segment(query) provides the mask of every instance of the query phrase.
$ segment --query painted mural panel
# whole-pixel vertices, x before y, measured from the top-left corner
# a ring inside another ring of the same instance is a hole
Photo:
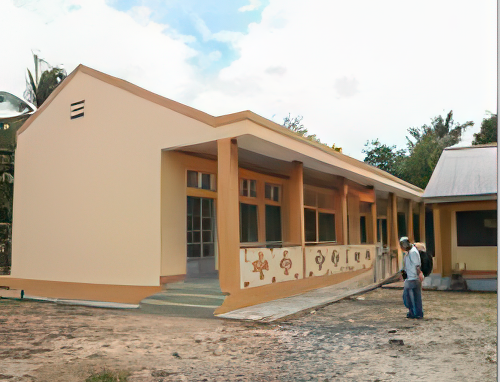
[[[305,277],[322,276],[371,268],[375,260],[376,249],[374,245],[365,245],[351,246],[353,245],[341,246],[322,246],[306,247],[305,251],[306,263],[306,273]]]
[[[287,247],[283,248],[276,248],[272,249],[264,248],[244,248],[240,249],[241,279],[241,288],[244,289],[280,282],[294,280],[303,278],[303,257],[301,247]]]

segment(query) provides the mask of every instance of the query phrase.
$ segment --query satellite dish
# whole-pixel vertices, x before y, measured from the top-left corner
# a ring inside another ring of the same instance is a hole
[[[7,119],[34,113],[36,111],[36,107],[31,103],[20,98],[10,93],[4,91],[0,91],[0,121],[3,119]]]

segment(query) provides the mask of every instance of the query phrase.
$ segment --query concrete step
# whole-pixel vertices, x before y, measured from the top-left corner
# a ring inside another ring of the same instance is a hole
[[[0,298],[4,298],[21,299],[24,297],[24,292],[23,290],[13,289],[9,289],[0,287]]]

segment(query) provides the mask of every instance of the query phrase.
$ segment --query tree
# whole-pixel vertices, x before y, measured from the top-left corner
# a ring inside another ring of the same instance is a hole
[[[481,128],[479,133],[474,133],[474,141],[471,143],[474,145],[485,144],[490,143],[497,142],[497,114],[490,113],[490,118],[484,118],[481,124]]]
[[[35,66],[35,76],[32,75],[31,71],[27,68],[28,76],[26,80],[26,89],[24,93],[24,98],[36,106],[40,107],[58,85],[66,78],[67,74],[64,69],[50,66],[46,61],[40,58],[35,54],[33,54]],[[48,69],[42,71],[42,66],[44,66]]]
[[[291,117],[290,112],[287,117],[285,117],[283,122],[283,126],[301,136],[312,141],[323,144],[318,137],[314,134],[308,135],[308,129],[302,124],[303,116]]]
[[[454,145],[460,142],[462,134],[468,127],[473,125],[473,121],[469,121],[463,124],[456,123],[453,119],[453,111],[450,111],[445,118],[438,116],[432,119],[430,125],[424,125],[419,128],[408,128],[407,145],[407,150],[397,150],[395,146],[388,146],[379,142],[378,139],[366,144],[367,149],[362,152],[366,154],[364,161],[384,170],[400,178],[421,188],[425,188],[439,159],[444,148]]]
[[[377,139],[370,141],[367,141],[365,145],[366,148],[361,151],[366,154],[364,161],[389,173],[400,178],[402,175],[402,171],[403,163],[406,157],[404,149],[397,150],[395,144],[394,146],[390,146],[383,144]]]
[[[407,137],[407,143],[408,155],[404,164],[403,175],[403,179],[421,188],[425,189],[435,168],[443,150],[447,147],[454,145],[460,142],[462,134],[468,127],[473,126],[473,122],[469,121],[463,124],[456,123],[453,119],[453,111],[450,111],[447,115],[445,120],[441,115],[433,118],[430,126],[424,125],[419,128],[409,128],[408,131],[411,137]]]

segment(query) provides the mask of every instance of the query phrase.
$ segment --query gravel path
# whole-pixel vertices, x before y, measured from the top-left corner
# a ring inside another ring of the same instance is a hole
[[[358,297],[344,300],[293,319],[267,325],[212,319],[207,320],[170,317],[135,312],[60,305],[49,303],[0,300],[0,380],[17,381],[84,381],[90,374],[103,370],[128,371],[128,382],[161,381],[373,381],[496,381],[497,359],[497,294],[423,291],[425,320],[408,320],[401,299],[401,290],[378,289]]]

